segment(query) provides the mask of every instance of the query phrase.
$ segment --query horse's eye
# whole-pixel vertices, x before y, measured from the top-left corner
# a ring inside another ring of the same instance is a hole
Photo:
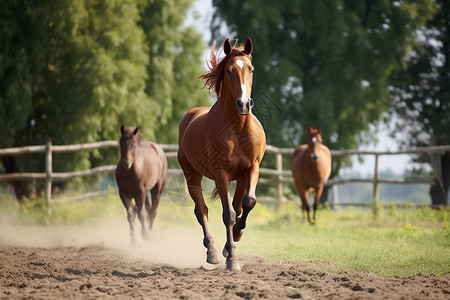
[[[251,69],[250,72],[253,73],[254,73],[254,69]]]
[[[229,76],[232,72],[232,70],[231,69],[227,69],[226,71]]]

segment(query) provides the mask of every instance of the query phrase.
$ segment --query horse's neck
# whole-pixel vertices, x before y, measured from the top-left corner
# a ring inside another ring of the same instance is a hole
[[[229,96],[225,91],[213,106],[210,111],[210,116],[215,124],[221,123],[220,126],[231,126],[236,127],[240,131],[245,127],[252,127],[252,118],[251,114],[245,115],[239,114],[236,104],[231,100],[225,98]]]
[[[315,153],[320,152],[323,148],[323,144],[318,142],[317,142],[315,146]],[[307,150],[308,154],[311,154],[312,152],[313,147],[308,144],[307,144],[308,146],[306,150]]]

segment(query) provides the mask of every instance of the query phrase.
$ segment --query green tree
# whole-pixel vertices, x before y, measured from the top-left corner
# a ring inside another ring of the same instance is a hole
[[[255,69],[253,95],[255,102],[255,114],[260,117],[267,134],[269,143],[281,146],[295,146],[304,142],[304,128],[308,125],[322,128],[325,144],[332,149],[356,148],[360,144],[374,139],[369,132],[369,125],[377,122],[389,106],[388,87],[390,73],[402,66],[402,58],[406,55],[418,27],[433,15],[433,0],[401,1],[390,1],[386,0],[370,1],[334,0],[312,1],[308,0],[290,1],[255,0],[249,1],[226,0],[212,0],[216,10],[212,20],[213,38],[222,39],[221,32],[224,22],[241,41],[248,35],[254,42],[253,62]],[[342,161],[335,159],[334,173],[339,170]]]
[[[203,49],[199,44],[174,35],[175,42],[168,44],[168,51],[155,51],[162,39],[152,39],[167,34],[167,30],[177,31],[173,24],[183,24],[183,10],[176,10],[177,3],[168,4],[163,1],[145,1],[141,0],[117,1],[102,0],[90,1],[26,1],[7,0],[0,3],[0,38],[2,45],[0,52],[0,126],[5,129],[0,134],[0,147],[9,147],[38,144],[44,144],[49,138],[55,144],[85,143],[108,139],[118,139],[120,125],[134,126],[138,124],[142,128],[146,139],[155,139],[160,128],[159,123],[165,124],[171,118],[173,98],[169,93],[177,74],[172,69],[182,68],[183,61],[177,64],[178,58],[172,47],[192,50],[193,55],[198,55]],[[117,161],[117,149],[107,151],[81,152],[54,156],[53,171],[85,169],[102,162],[111,163]],[[2,157],[4,172],[31,171],[43,171],[43,157],[24,156],[20,157]],[[14,182],[18,199],[35,193],[33,182],[22,183]],[[172,18],[159,18],[148,13],[152,8],[156,12],[158,7],[168,7]],[[153,24],[156,30],[145,26],[146,18],[154,18],[160,23]],[[193,78],[178,81],[188,83],[187,90],[192,90]],[[195,64],[200,58],[196,57],[189,64],[197,69],[201,67],[201,63]],[[178,1],[186,10],[192,1]],[[189,37],[198,38],[193,29]],[[172,63],[165,66],[166,60]]]
[[[390,119],[397,121],[393,135],[406,147],[420,147],[434,145],[448,145],[450,141],[450,14],[450,2],[445,0],[437,0],[437,13],[420,31],[415,48],[411,52],[407,63],[407,67],[393,74],[392,79],[391,95],[392,103]],[[446,205],[450,184],[450,152],[436,154],[439,167],[435,169],[437,176],[429,191],[434,205]],[[428,155],[418,157],[416,161],[429,164],[431,159]]]
[[[177,144],[178,135],[178,126],[181,119],[186,112],[193,107],[210,105],[209,96],[206,90],[201,90],[204,82],[196,78],[204,72],[203,61],[202,57],[205,49],[202,36],[193,25],[185,26],[186,17],[194,0],[176,0],[174,1],[150,1],[142,15],[142,25],[149,44],[149,64],[147,68],[149,76],[147,80],[146,92],[155,100],[161,113],[155,128],[156,140],[161,143]]]

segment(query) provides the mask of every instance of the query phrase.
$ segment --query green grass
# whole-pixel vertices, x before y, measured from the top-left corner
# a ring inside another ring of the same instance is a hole
[[[381,275],[400,275],[405,276],[421,273],[445,274],[450,272],[450,224],[449,220],[450,210],[434,210],[427,208],[400,208],[393,206],[389,210],[384,210],[377,220],[373,219],[370,210],[357,209],[351,208],[335,212],[331,210],[322,210],[318,212],[317,224],[313,226],[303,223],[301,213],[294,204],[287,204],[277,212],[268,212],[263,208],[255,211],[254,219],[250,218],[250,225],[253,220],[256,224],[248,228],[245,238],[239,248],[241,252],[256,254],[275,262],[292,261],[313,262],[319,267],[331,271],[346,269],[375,273]]]
[[[307,263],[314,267],[328,271],[353,270],[373,273],[384,276],[408,276],[420,273],[425,274],[443,274],[450,273],[450,209],[434,210],[426,207],[420,208],[391,206],[382,210],[378,218],[374,220],[370,209],[349,208],[336,211],[329,209],[318,210],[316,225],[312,226],[302,220],[301,210],[296,204],[288,203],[277,209],[258,204],[250,214],[243,238],[237,245],[238,254],[249,256],[260,256],[271,262],[281,263],[294,261]],[[12,198],[0,197],[1,218],[5,217],[23,224],[36,224],[44,226],[73,225],[99,222],[99,216],[116,216],[125,219],[125,211],[117,195],[111,195],[95,199],[51,205],[50,214],[39,198],[21,206],[16,205]],[[194,227],[201,231],[193,213],[193,205],[188,202],[184,206],[167,200],[162,202],[158,211],[156,226],[179,228]],[[225,240],[225,232],[221,216],[222,212],[220,200],[207,202],[210,213],[210,227],[218,248],[222,247]]]

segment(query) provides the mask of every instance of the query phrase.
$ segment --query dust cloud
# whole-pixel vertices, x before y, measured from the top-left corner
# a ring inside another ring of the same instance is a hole
[[[125,216],[121,218],[105,218],[94,225],[72,226],[32,226],[18,225],[17,220],[12,220],[0,215],[0,244],[30,247],[52,248],[67,247],[77,247],[100,246],[104,248],[113,249],[130,258],[154,264],[165,264],[182,268],[199,268],[211,269],[215,267],[206,263],[206,250],[201,242],[203,238],[201,228],[174,228],[156,220],[150,239],[146,241],[140,237],[140,223],[135,221],[136,241],[136,246],[132,247],[130,241],[129,226]]]

